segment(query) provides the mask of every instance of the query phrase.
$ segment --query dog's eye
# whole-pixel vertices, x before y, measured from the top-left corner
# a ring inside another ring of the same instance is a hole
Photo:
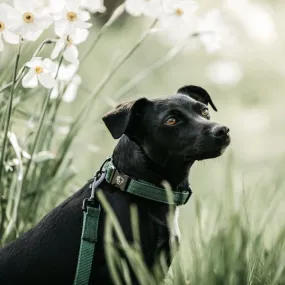
[[[167,119],[165,123],[167,125],[171,126],[176,125],[177,121],[174,117],[171,117]]]
[[[201,116],[208,117],[209,117],[209,110],[206,108],[204,108],[201,113],[203,115]]]

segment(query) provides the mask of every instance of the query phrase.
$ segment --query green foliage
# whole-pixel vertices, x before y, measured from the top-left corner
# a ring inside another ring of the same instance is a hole
[[[185,43],[171,48],[163,57],[153,58],[165,48],[151,38],[150,43],[155,55],[149,53],[149,41],[138,53],[126,67],[122,66],[150,34],[144,33],[134,40],[134,36],[140,33],[129,23],[123,45],[134,44],[133,48],[121,50],[121,58],[103,61],[112,54],[108,48],[120,42],[121,35],[117,36],[119,28],[115,28],[106,35],[100,32],[103,42],[91,56],[92,42],[87,51],[88,67],[82,68],[81,73],[87,81],[80,91],[79,99],[69,107],[62,100],[62,94],[55,100],[50,100],[48,91],[40,88],[31,90],[22,89],[20,82],[25,69],[18,68],[15,90],[11,93],[11,82],[15,65],[16,52],[12,55],[13,63],[5,65],[5,72],[0,73],[0,128],[0,152],[2,151],[10,99],[13,93],[12,108],[0,184],[0,238],[2,246],[32,227],[50,210],[85,183],[85,179],[91,176],[107,155],[111,153],[114,143],[98,122],[102,114],[119,101],[128,98],[164,96],[186,83],[201,82],[212,89],[211,94],[221,111],[213,117],[230,126],[233,137],[232,153],[228,152],[216,161],[194,167],[191,179],[194,193],[188,205],[182,208],[180,219],[182,232],[181,246],[168,273],[165,284],[234,285],[278,285],[285,284],[285,270],[284,244],[285,232],[283,202],[284,181],[282,154],[285,140],[278,135],[284,131],[283,106],[283,93],[275,87],[284,84],[283,76],[276,85],[277,76],[269,80],[267,74],[274,74],[267,64],[253,64],[244,59],[244,69],[252,74],[246,74],[247,81],[235,87],[218,87],[205,79],[205,64],[212,59],[201,52],[192,53],[191,62],[188,54],[180,57],[166,67],[165,64],[176,57]],[[113,232],[117,235],[142,285],[157,283],[158,276],[151,276],[142,262],[139,237],[133,246],[127,244],[110,209],[106,240],[111,245],[113,241]],[[274,126],[257,133],[245,130],[248,121],[242,122],[245,115],[253,114],[254,107],[268,110]],[[130,284],[128,271],[125,261],[119,260],[115,247],[108,246],[107,257],[119,285],[118,272],[123,272],[124,279]],[[44,42],[35,53],[43,56],[47,47],[54,44],[53,39]],[[103,147],[93,155],[87,147],[88,143]],[[133,208],[134,235],[138,236],[136,212]],[[163,255],[157,266],[166,271]],[[25,49],[20,58],[22,64],[29,54]],[[70,129],[66,134],[58,131],[62,127]],[[248,48],[256,50],[256,45],[247,43]],[[259,70],[266,70],[255,80]],[[126,22],[120,22],[120,27],[126,28]],[[269,100],[268,91],[276,100]],[[93,35],[93,44],[98,39]],[[280,60],[276,52],[276,63]],[[260,49],[260,58],[264,58]],[[107,65],[107,73],[103,75]]]

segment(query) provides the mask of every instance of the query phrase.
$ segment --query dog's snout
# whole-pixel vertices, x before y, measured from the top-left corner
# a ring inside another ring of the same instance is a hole
[[[228,127],[224,126],[222,126],[218,125],[214,127],[212,131],[212,133],[215,137],[220,138],[226,137],[229,136],[229,131],[230,131]]]

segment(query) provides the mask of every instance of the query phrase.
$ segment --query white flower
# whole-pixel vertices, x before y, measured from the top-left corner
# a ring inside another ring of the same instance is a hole
[[[69,103],[75,100],[75,99],[77,95],[78,89],[82,81],[80,76],[79,75],[75,75],[70,84],[68,85],[64,94],[63,95],[63,101]]]
[[[82,11],[84,10],[80,9],[81,0],[71,0],[67,1],[64,7],[60,12],[55,15],[55,19],[54,23],[55,27],[55,32],[58,36],[62,36],[65,34],[69,35],[70,34],[74,33],[77,28],[81,29],[85,29],[90,28],[93,24],[85,22],[90,19],[90,14],[86,11]]]
[[[69,82],[74,76],[78,70],[78,65],[71,64],[67,65],[61,64],[58,74],[58,77],[59,81]]]
[[[176,29],[174,30],[183,29],[189,29],[189,28],[193,29],[193,19],[197,20],[196,19],[194,13],[198,10],[199,6],[198,5],[195,1],[188,0],[182,1],[184,0],[178,1],[169,0],[169,1],[165,3],[164,8],[164,13],[161,15],[160,20],[162,27],[169,29]]]
[[[2,35],[6,42],[13,44],[15,44],[19,43],[19,36],[16,35],[9,31],[9,25],[8,21],[7,16],[6,4],[0,4],[0,52],[3,51],[4,47],[4,42],[3,44]]]
[[[219,10],[215,9],[214,9],[210,11],[199,21],[198,26],[198,32],[201,32],[200,39],[203,43],[207,51],[211,53],[221,48],[221,46],[224,42],[226,38],[228,43],[233,42],[233,37],[230,32],[228,28],[226,26],[222,18]]]
[[[162,8],[161,0],[126,0],[125,4],[125,8],[128,13],[133,16],[139,16],[144,15],[150,17],[158,18],[162,12],[163,6]]]
[[[65,35],[60,38],[57,42],[53,50],[51,55],[51,59],[53,59],[57,58],[60,53],[60,52],[64,50],[63,55],[64,59],[69,62],[74,64],[78,64],[78,50],[76,45],[77,45],[85,41],[86,41],[87,38],[89,34],[88,30],[84,29],[76,29],[75,33],[69,35]]]
[[[14,0],[14,8],[9,7],[8,14],[9,21],[11,22],[11,31],[22,36],[24,39],[31,40],[36,40],[39,35],[52,23],[52,17],[44,12],[44,11],[37,8],[39,7],[36,1],[32,0]]]
[[[76,65],[70,64],[66,66],[62,64],[59,69],[58,75],[58,79],[55,86],[54,87],[51,94],[51,99],[56,99],[63,91],[64,93],[62,99],[65,102],[71,103],[75,98],[76,98],[78,89],[81,83],[81,78],[79,75],[75,75],[78,69],[78,65]]]
[[[92,13],[96,13],[97,12],[102,13],[106,12],[106,7],[104,5],[104,0],[82,0],[81,4],[81,8],[86,9]]]
[[[22,81],[22,84],[24,88],[33,88],[38,86],[38,81],[43,86],[48,89],[52,88],[55,84],[55,80],[54,75],[56,71],[56,64],[49,59],[47,58],[43,60],[38,57],[34,57],[30,62],[26,63],[26,66],[30,68],[29,72],[25,75]]]

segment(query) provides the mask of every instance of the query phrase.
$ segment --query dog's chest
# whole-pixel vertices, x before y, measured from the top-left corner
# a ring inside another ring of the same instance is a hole
[[[170,252],[170,244],[173,242],[179,242],[180,234],[178,224],[178,208],[176,207],[172,215],[169,215],[169,207],[168,205],[155,202],[140,198],[129,194],[116,191],[109,192],[105,190],[106,195],[115,213],[126,238],[131,244],[135,238],[133,236],[131,212],[130,210],[132,206],[136,206],[138,213],[138,221],[141,246],[145,260],[148,266],[152,267],[158,256],[163,252],[168,256]],[[103,222],[99,226],[102,230],[100,235],[101,242],[103,242],[103,239],[101,239],[104,235],[103,230],[105,227]]]
[[[178,222],[178,216],[179,212],[177,207],[170,216],[168,212],[163,214],[163,211],[159,213],[148,212],[148,222],[144,225],[148,225],[142,231],[143,247],[146,259],[148,264],[150,264],[163,252],[168,256],[170,252],[170,248],[173,243],[179,243],[180,238],[180,234]]]

